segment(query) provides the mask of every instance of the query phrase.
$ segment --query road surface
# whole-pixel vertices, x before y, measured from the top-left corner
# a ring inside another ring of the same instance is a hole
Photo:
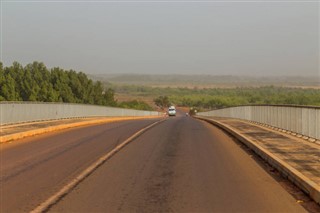
[[[219,129],[207,123],[185,116],[169,117],[166,121],[155,126],[137,138],[97,169],[57,203],[51,207],[49,211],[56,212],[301,212],[305,211],[257,162],[226,134]],[[111,150],[118,144],[140,129],[154,122],[156,120],[139,120],[92,126],[44,135],[1,146],[1,212],[30,211],[60,189],[78,174],[101,156]]]

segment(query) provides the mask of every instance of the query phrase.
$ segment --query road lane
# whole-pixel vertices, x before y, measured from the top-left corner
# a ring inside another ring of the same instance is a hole
[[[147,120],[135,120],[110,123],[66,130],[17,141],[11,144],[1,144],[0,148],[1,156],[1,165],[0,169],[1,177],[1,199],[0,206],[1,212],[13,212],[30,211],[58,190],[99,157],[113,149],[117,144],[123,141],[139,130],[160,119],[149,119]]]
[[[55,212],[304,212],[303,208],[264,170],[228,136],[218,129],[207,123],[188,117],[176,117],[158,125],[142,135],[103,165],[54,206],[50,211]]]

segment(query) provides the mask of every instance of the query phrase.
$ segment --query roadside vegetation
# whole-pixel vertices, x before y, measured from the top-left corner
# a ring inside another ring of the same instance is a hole
[[[158,97],[153,100],[156,105],[162,109],[163,109],[170,106],[170,102],[168,97],[166,96],[160,96]]]
[[[132,100],[130,101],[124,101],[118,104],[119,107],[124,108],[134,109],[141,110],[147,110],[151,111],[154,110],[152,107],[145,102],[140,100]]]
[[[78,103],[91,104],[145,110],[153,110],[151,109],[163,110],[171,104],[184,107],[195,108],[202,110],[206,110],[232,106],[252,104],[276,104],[309,105],[320,106],[320,91],[319,87],[310,88],[296,87],[265,86],[243,87],[205,88],[200,84],[196,87],[166,87],[160,86],[138,85],[119,84],[107,82],[103,78],[103,82],[90,79],[85,73],[72,70],[65,70],[58,67],[49,69],[42,63],[34,62],[23,67],[20,63],[14,62],[10,67],[4,67],[0,62],[0,101],[28,101],[51,102]],[[126,98],[121,98],[121,102],[117,101],[115,97],[128,97]]]
[[[79,103],[119,107],[146,110],[150,110],[153,108],[142,101],[133,100],[128,102],[124,102],[118,103],[115,99],[113,89],[105,87],[100,81],[94,81],[88,78],[86,74],[82,72],[77,72],[73,70],[65,70],[58,67],[49,69],[42,63],[34,62],[23,67],[20,63],[14,62],[10,67],[3,67],[3,65],[0,61],[0,101],[27,101],[50,102]]]
[[[161,104],[161,100],[165,99],[169,103],[181,106],[192,107],[196,107],[200,109],[213,109],[232,106],[252,104],[279,104],[302,105],[311,105],[320,106],[320,89],[306,89],[302,88],[280,87],[271,86],[255,87],[222,88],[178,88],[166,87],[166,88],[142,86],[130,85],[114,85],[113,88],[117,94],[122,93],[129,94],[133,97],[138,98],[143,98],[147,99],[150,98],[154,99],[156,105],[160,107],[167,104]]]

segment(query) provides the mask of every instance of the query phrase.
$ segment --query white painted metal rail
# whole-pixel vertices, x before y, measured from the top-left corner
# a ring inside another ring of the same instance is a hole
[[[320,107],[306,106],[299,106],[277,105],[252,105],[250,106],[241,106],[219,109],[211,111],[198,113],[198,115],[205,116],[228,117],[242,119],[261,123],[276,127],[293,132],[310,137],[316,139],[320,140]]]
[[[0,102],[0,119],[1,125],[5,125],[9,124],[26,122],[46,120],[51,120],[71,118],[82,117],[109,116],[115,117],[122,116],[156,116],[160,113],[153,111],[147,111],[128,109],[109,107],[93,105],[78,104],[60,103],[52,103],[30,102]]]

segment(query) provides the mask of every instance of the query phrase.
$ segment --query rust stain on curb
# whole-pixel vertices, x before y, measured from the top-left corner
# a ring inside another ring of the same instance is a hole
[[[320,185],[318,185],[300,172],[264,148],[255,143],[251,140],[245,136],[239,133],[234,129],[228,125],[215,120],[210,119],[202,117],[195,116],[195,118],[200,119],[206,121],[223,129],[232,135],[251,149],[275,168],[284,176],[286,177],[306,193],[314,200],[320,205]]]
[[[106,123],[118,121],[130,120],[145,119],[158,118],[162,118],[159,116],[140,116],[138,117],[115,117],[111,118],[101,119],[86,121],[77,122],[53,126],[37,129],[25,131],[24,132],[16,133],[8,135],[0,136],[0,143],[4,143],[28,137],[42,134],[55,131],[62,130],[70,128],[85,126],[90,125]]]

